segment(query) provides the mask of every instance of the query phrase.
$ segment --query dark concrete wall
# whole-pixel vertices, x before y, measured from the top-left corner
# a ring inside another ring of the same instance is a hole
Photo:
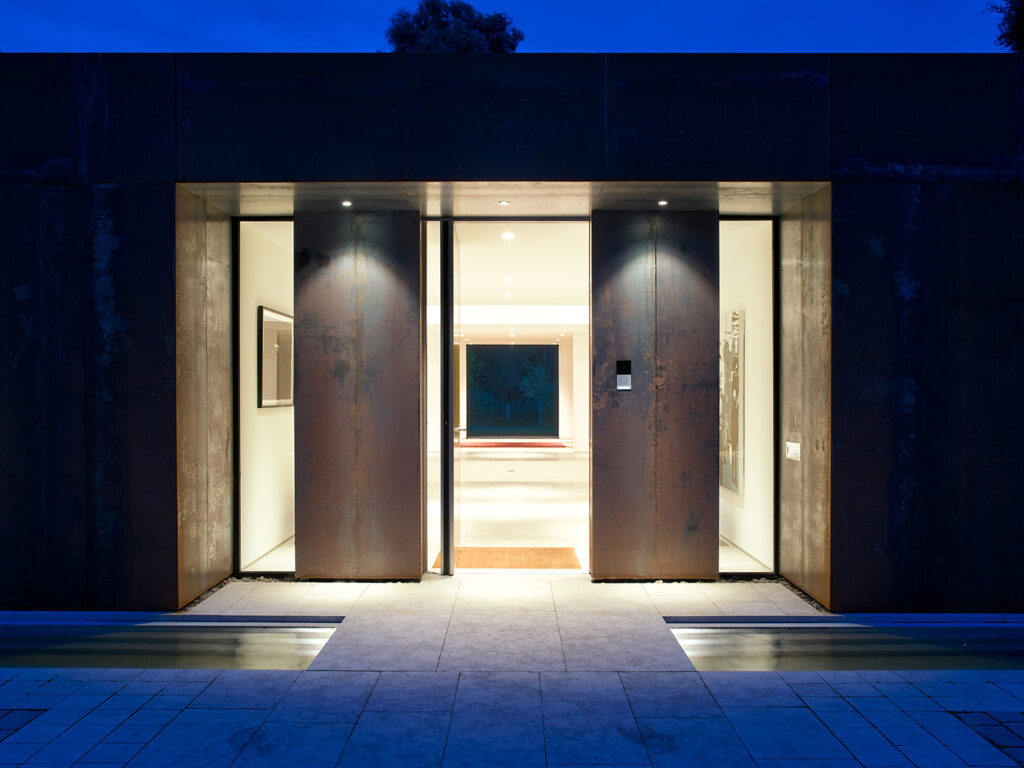
[[[177,423],[178,602],[182,606],[233,573],[234,501],[233,347],[231,222],[227,216],[180,187],[176,192],[176,328],[175,332]]]
[[[1018,518],[1019,494],[1014,480],[1020,461],[1019,433],[1024,423],[1024,407],[1013,386],[1024,374],[1024,360],[1017,342],[1022,326],[1024,219],[1019,184],[879,184],[834,184],[833,190],[833,426],[832,605],[841,610],[879,609],[1002,610],[1024,608],[1018,577],[1024,532]]]
[[[594,578],[717,578],[718,569],[718,213],[655,213],[594,211],[592,222],[592,483],[591,570]],[[616,391],[616,360],[632,361],[633,390]]]
[[[296,340],[295,355],[296,576],[315,578],[389,578],[418,579],[422,576],[421,379],[420,221],[418,213],[298,212],[295,217],[294,233],[296,252],[295,291]]]
[[[824,179],[828,177],[829,80],[827,55],[593,55],[539,54],[508,56],[413,56],[358,54],[323,56],[182,55],[178,60],[178,175],[184,181],[587,180],[605,179],[754,180]]]
[[[174,57],[0,55],[0,87],[9,119],[0,121],[0,253],[4,266],[0,296],[7,327],[0,390],[9,406],[0,417],[4,446],[0,460],[4,498],[0,523],[0,606],[19,608],[151,608],[176,606],[175,401],[174,376]]]
[[[186,181],[415,180],[830,180],[834,181],[831,604],[839,608],[1020,608],[1014,585],[1021,541],[1011,480],[1022,416],[1005,384],[1018,376],[1021,356],[996,344],[1019,326],[1020,183],[1024,172],[1024,57],[1019,55],[931,56],[516,55],[512,57],[60,55],[0,55],[0,87],[9,119],[0,121],[0,253],[5,263],[0,306],[8,325],[0,393],[17,406],[0,416],[6,443],[0,461],[7,495],[0,520],[0,604],[27,607],[173,607],[194,573],[213,573],[213,566],[185,565],[178,583],[176,484],[174,182]],[[806,553],[783,553],[784,571],[819,595]]]
[[[0,178],[34,184],[170,182],[175,179],[175,59],[174,55],[26,54],[0,54],[0,93],[4,94],[6,119],[0,122]]]
[[[778,361],[780,444],[777,448],[778,474],[778,529],[779,573],[827,607],[831,601],[831,432],[832,351],[831,208],[830,188],[824,188],[781,217],[779,244],[779,342]],[[801,444],[800,461],[785,458],[786,441]]]
[[[173,185],[18,185],[0,184],[3,311],[7,330],[0,390],[7,403],[0,425],[4,439],[2,460],[4,499],[0,525],[0,605],[10,608],[148,608],[173,606],[176,595],[176,537],[174,353]]]

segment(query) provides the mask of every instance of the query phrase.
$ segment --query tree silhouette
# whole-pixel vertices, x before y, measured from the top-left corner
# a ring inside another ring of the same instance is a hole
[[[550,400],[554,392],[554,383],[551,370],[541,362],[528,359],[525,363],[526,373],[520,378],[519,387],[525,400],[535,403],[538,409],[538,427],[543,423],[543,409],[544,403]]]
[[[1002,17],[998,25],[999,33],[996,39],[997,43],[1017,53],[1024,52],[1024,0],[1006,0],[999,3],[993,3],[988,6],[990,11],[1000,13]]]
[[[514,53],[518,45],[524,38],[522,31],[512,25],[512,20],[507,14],[497,12],[484,15],[468,3],[457,0],[420,0],[415,13],[402,8],[392,16],[385,35],[393,53]]]

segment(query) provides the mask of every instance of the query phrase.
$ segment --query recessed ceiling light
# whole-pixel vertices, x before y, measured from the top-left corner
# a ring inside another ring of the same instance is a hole
[[[666,206],[668,205],[668,201],[666,200],[659,200],[658,203],[659,206]]]
[[[505,294],[506,298],[508,298],[512,297],[512,293],[508,292]]]
[[[514,337],[516,333],[512,332],[508,335],[510,335],[510,337]]]
[[[509,283],[513,282],[513,278],[511,276],[507,276],[503,278],[505,283]]]
[[[504,232],[501,236],[502,240],[510,241],[515,238],[515,234],[512,232]]]
[[[344,207],[351,207],[353,203],[349,200],[345,200],[340,204]]]
[[[515,342],[513,341],[509,343],[511,344],[509,345],[515,345]]]
[[[498,202],[498,206],[506,207],[512,204],[511,203],[511,202],[507,200],[502,200]]]

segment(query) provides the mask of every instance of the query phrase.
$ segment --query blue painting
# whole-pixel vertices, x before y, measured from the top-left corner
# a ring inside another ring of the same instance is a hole
[[[558,437],[558,345],[494,345],[474,344],[466,347],[467,382],[467,437]]]

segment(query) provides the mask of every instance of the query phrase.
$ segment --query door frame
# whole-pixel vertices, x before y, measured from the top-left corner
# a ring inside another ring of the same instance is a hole
[[[276,577],[289,574],[293,576],[295,572],[242,570],[241,555],[241,532],[242,520],[241,497],[241,460],[240,345],[241,322],[240,311],[241,251],[240,230],[242,222],[290,222],[294,224],[294,215],[276,216],[242,215],[230,217],[231,235],[231,348],[232,370],[232,443],[232,519],[233,525],[232,548],[232,573],[236,576],[257,577],[261,576]]]
[[[588,222],[588,247],[591,240],[589,228],[591,220],[589,216],[540,217],[536,216],[505,217],[497,216],[421,216],[423,242],[421,248],[421,260],[426,274],[426,223],[440,222],[440,318],[441,384],[440,388],[441,406],[440,454],[441,460],[441,575],[454,576],[455,546],[454,538],[455,504],[455,447],[454,419],[456,412],[454,400],[455,384],[454,301],[454,226],[459,222]],[[424,542],[427,537],[426,529],[427,519],[426,472],[425,470],[423,497],[424,521]],[[425,306],[426,284],[424,279],[423,290]],[[588,348],[588,358],[592,359],[593,350]],[[424,323],[424,340],[426,328]]]
[[[782,454],[780,450],[783,432],[781,424],[781,374],[782,370],[781,299],[782,266],[780,257],[781,249],[781,217],[777,215],[761,215],[719,214],[719,222],[738,221],[767,221],[771,223],[772,325],[773,363],[773,486],[772,501],[773,561],[770,574],[778,576],[780,567],[780,526]],[[746,575],[738,572],[727,572],[729,576]],[[763,576],[763,573],[754,573],[750,576]]]

